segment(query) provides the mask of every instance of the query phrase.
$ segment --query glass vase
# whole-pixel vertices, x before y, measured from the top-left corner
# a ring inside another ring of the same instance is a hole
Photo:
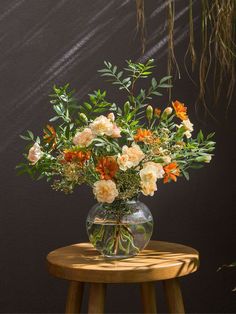
[[[110,258],[126,258],[137,255],[142,249],[144,249],[150,240],[153,229],[153,217],[148,207],[137,199],[131,199],[133,200],[121,201],[116,201],[111,204],[103,203],[98,203],[93,206],[89,212],[87,218],[87,231],[90,241],[95,248],[103,255]]]

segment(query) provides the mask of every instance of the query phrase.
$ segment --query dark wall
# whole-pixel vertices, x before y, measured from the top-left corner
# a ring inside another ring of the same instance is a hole
[[[88,210],[95,201],[90,190],[83,188],[68,196],[52,191],[45,181],[33,182],[27,176],[17,177],[14,167],[21,159],[21,155],[25,144],[18,136],[28,128],[39,134],[51,114],[51,109],[47,98],[53,84],[63,84],[69,81],[78,91],[77,97],[82,100],[86,94],[96,88],[110,88],[97,76],[97,70],[102,67],[103,60],[109,60],[118,65],[124,65],[124,59],[137,60],[140,56],[139,38],[135,28],[136,23],[135,0],[85,0],[0,0],[0,152],[1,156],[0,171],[0,313],[59,313],[64,311],[64,307],[67,283],[49,276],[45,267],[45,257],[48,252],[58,247],[87,240],[85,221]],[[155,222],[154,239],[177,242],[192,246],[200,251],[201,259],[201,266],[198,272],[181,280],[187,313],[217,313],[236,312],[236,296],[230,291],[236,284],[235,272],[230,271],[216,272],[218,266],[236,260],[236,243],[235,238],[236,216],[233,198],[235,187],[234,173],[235,169],[235,130],[233,121],[234,103],[230,108],[227,121],[221,109],[225,102],[224,97],[217,108],[212,109],[218,121],[207,118],[203,121],[197,118],[194,107],[194,102],[197,96],[197,89],[190,81],[184,71],[183,60],[187,45],[188,1],[180,0],[176,2],[176,53],[183,72],[182,79],[174,81],[173,98],[187,103],[196,128],[201,128],[206,132],[216,130],[217,149],[215,157],[210,165],[198,171],[192,171],[190,182],[180,179],[178,183],[159,186],[159,191],[155,197],[143,200],[151,207]],[[156,76],[166,75],[167,48],[165,24],[166,1],[148,0],[146,4],[148,43],[146,53],[143,58],[154,57],[157,61]],[[136,285],[124,286],[115,285],[108,288],[106,312],[141,312],[139,291]],[[196,43],[200,42],[200,18],[199,1],[195,2],[194,11],[196,15]],[[118,103],[123,99],[121,94],[116,92],[112,87],[107,95]],[[158,284],[158,303],[160,311],[165,311],[162,292]],[[167,103],[167,97],[156,99],[156,104],[160,106]]]

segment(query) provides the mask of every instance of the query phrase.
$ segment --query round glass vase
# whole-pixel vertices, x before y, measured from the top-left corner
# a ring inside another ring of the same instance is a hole
[[[126,258],[137,255],[140,251],[144,249],[149,242],[153,231],[153,217],[148,207],[137,199],[131,199],[133,200],[121,201],[116,201],[111,204],[103,203],[98,203],[93,206],[89,212],[87,218],[87,231],[89,239],[93,246],[104,256],[115,259]]]

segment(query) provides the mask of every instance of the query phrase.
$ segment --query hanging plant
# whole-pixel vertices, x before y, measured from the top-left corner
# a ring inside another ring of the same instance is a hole
[[[218,104],[220,95],[226,90],[222,83],[227,80],[229,83],[225,95],[227,100],[226,105],[226,114],[231,103],[236,80],[235,73],[236,46],[235,42],[236,0],[201,0],[201,47],[198,57],[196,53],[194,38],[194,19],[193,0],[189,0],[189,38],[188,45],[186,50],[185,59],[189,56],[191,60],[191,72],[198,71],[198,78],[199,94],[197,103],[202,103],[206,112],[211,115],[210,111],[206,104],[207,83],[210,71],[213,75],[213,100],[214,104]],[[168,51],[168,58],[167,67],[169,76],[176,69],[179,78],[180,76],[180,71],[175,54],[174,39],[175,11],[175,0],[168,0],[167,11]],[[143,54],[145,49],[145,40],[144,31],[145,27],[144,4],[144,0],[136,0],[137,8],[137,27],[140,32]],[[186,69],[189,75],[189,71],[186,65]]]

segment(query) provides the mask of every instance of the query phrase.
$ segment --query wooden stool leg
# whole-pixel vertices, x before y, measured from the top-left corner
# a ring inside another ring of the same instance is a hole
[[[185,313],[183,302],[182,295],[178,279],[176,277],[175,279],[171,279],[163,281],[166,297],[167,303],[169,310],[170,313],[174,313],[183,314]]]
[[[143,282],[145,283],[141,283],[141,291],[142,301],[143,305],[144,313],[157,313],[156,304],[156,299],[155,286],[155,282]]]
[[[80,311],[82,301],[83,293],[83,283],[74,281],[71,281],[69,284],[68,294],[67,297],[66,308],[65,312],[66,314],[79,313]]]
[[[99,314],[104,313],[104,309],[105,295],[106,285],[103,283],[90,283],[89,298],[88,314]]]

